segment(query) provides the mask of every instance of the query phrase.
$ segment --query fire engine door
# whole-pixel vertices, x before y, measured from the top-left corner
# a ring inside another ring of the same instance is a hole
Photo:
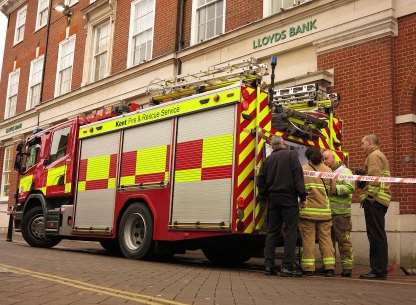
[[[120,139],[120,132],[116,132],[109,134],[85,139],[81,141],[78,181],[76,197],[75,230],[87,230],[111,232],[113,224],[116,188],[116,176]]]
[[[235,116],[235,106],[227,106],[178,118],[177,133],[177,142],[175,152],[174,186],[171,216],[171,226],[176,226],[184,228],[189,227],[226,229],[230,227],[231,219],[232,190],[233,184],[232,179],[234,152]]]

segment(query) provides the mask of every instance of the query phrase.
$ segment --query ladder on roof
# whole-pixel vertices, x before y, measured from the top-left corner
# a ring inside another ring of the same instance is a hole
[[[250,59],[231,64],[231,63],[214,65],[206,70],[204,70],[191,74],[184,74],[176,76],[174,79],[168,80],[161,80],[150,84],[147,91],[152,97],[152,102],[157,104],[163,102],[177,99],[183,97],[216,89],[221,88],[239,81],[253,82],[254,81],[260,81],[263,76],[268,74],[268,69],[266,64],[259,64],[255,58],[250,58]]]

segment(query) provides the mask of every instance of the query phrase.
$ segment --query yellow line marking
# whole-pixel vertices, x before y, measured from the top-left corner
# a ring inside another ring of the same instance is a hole
[[[0,267],[13,273],[30,276],[31,277],[41,279],[84,290],[107,295],[140,303],[151,305],[186,305],[186,304],[171,300],[130,292],[106,287],[92,284],[80,281],[58,276],[51,274],[44,273],[32,271],[27,269],[20,268],[10,265],[0,264]]]

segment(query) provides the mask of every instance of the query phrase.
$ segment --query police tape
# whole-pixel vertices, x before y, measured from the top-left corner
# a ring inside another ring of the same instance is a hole
[[[393,183],[416,184],[416,178],[411,178],[389,177],[372,176],[358,175],[346,175],[333,172],[326,172],[308,171],[304,171],[304,176],[309,177],[321,178],[326,179],[342,180],[355,181],[380,182]]]

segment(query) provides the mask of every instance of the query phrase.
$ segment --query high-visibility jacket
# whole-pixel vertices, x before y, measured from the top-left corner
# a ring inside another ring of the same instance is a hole
[[[315,177],[305,177],[305,188],[308,194],[307,195],[304,207],[300,209],[300,218],[314,220],[329,220],[332,218],[328,195],[326,195],[330,193],[331,189],[335,188],[335,181],[333,180],[323,179]],[[331,169],[322,163],[321,164],[312,166],[309,164],[305,164],[303,167],[304,170],[308,171],[331,172]]]
[[[365,168],[367,175],[372,176],[390,176],[390,170],[389,163],[386,157],[378,148],[374,148],[368,155],[365,161]],[[362,202],[366,199],[375,200],[381,204],[387,207],[391,201],[390,184],[383,182],[369,182],[360,195],[360,201]]]
[[[353,181],[343,180],[336,180],[336,185],[335,192],[330,195],[329,197],[331,210],[333,215],[351,215],[351,209],[352,197],[354,190],[354,185]],[[353,175],[350,169],[349,169],[343,164],[339,163],[337,168],[333,172],[343,175],[349,175],[349,176]]]

